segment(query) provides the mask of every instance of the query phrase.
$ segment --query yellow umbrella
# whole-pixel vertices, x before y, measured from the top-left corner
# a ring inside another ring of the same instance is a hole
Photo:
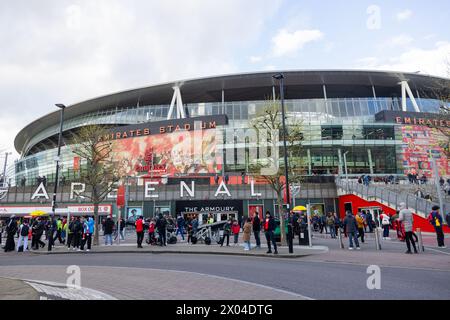
[[[302,211],[306,211],[307,209],[306,207],[302,206],[297,206],[295,207],[294,207],[293,211],[295,212]]]
[[[37,211],[33,211],[31,214],[32,217],[39,217],[48,215],[47,212],[46,212],[39,210],[35,210]]]

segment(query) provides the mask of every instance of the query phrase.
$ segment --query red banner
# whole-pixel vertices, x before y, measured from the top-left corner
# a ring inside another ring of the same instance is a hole
[[[73,162],[73,167],[74,171],[79,171],[80,169],[80,157],[74,157]]]
[[[117,193],[117,206],[120,207],[124,207],[125,205],[125,186],[119,186]]]

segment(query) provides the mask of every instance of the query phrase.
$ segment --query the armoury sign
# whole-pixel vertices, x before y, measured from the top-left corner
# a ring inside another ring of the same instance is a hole
[[[115,140],[133,138],[152,135],[188,131],[214,129],[219,126],[228,124],[228,119],[226,115],[217,115],[213,116],[205,116],[192,118],[168,120],[120,127],[112,129],[111,133],[100,138],[102,140]]]
[[[180,199],[196,198],[196,182],[192,180],[189,186],[185,181],[181,181],[179,187],[179,195]],[[146,181],[144,184],[144,198],[149,199],[155,199],[159,198],[157,188],[160,183],[156,181]],[[78,198],[84,198],[83,194],[86,192],[86,185],[83,183],[71,183],[70,199],[74,200]],[[217,187],[213,195],[216,198],[221,198],[226,197],[230,199],[232,195],[228,186],[223,180]],[[46,188],[42,182],[32,195],[31,200],[44,199],[49,200],[50,198]],[[249,187],[249,196],[253,198],[257,198],[261,197],[261,193],[257,193],[255,190],[255,181],[251,179]],[[115,199],[117,196],[117,190],[113,190],[108,196],[109,199]]]
[[[433,127],[439,127],[450,128],[450,116],[438,114],[430,113],[425,113],[409,112],[397,111],[385,110],[380,112],[375,115],[375,120],[378,121],[409,125],[415,125]]]

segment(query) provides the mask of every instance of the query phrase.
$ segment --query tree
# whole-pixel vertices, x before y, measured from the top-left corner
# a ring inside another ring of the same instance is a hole
[[[124,172],[125,164],[115,162],[113,158],[113,144],[111,140],[103,140],[102,137],[108,136],[109,130],[104,127],[94,125],[81,128],[74,136],[72,143],[72,152],[80,157],[87,167],[80,172],[80,182],[85,184],[88,191],[83,195],[93,203],[94,207],[94,215],[96,223],[98,222],[99,205],[106,199],[107,195],[115,189],[115,184],[123,178]],[[94,245],[98,245],[99,241],[99,234],[97,224],[96,225],[94,236]]]
[[[434,99],[438,101],[439,105],[439,113],[446,118],[450,117],[450,60],[446,59],[446,72],[447,78],[438,78],[429,85],[424,88],[421,93],[422,96],[429,99]],[[448,127],[444,127],[433,125],[428,126],[437,130],[447,139],[442,146],[443,149],[447,158],[450,158],[450,130]]]
[[[280,100],[268,99],[260,110],[256,113],[255,117],[251,122],[251,126],[257,131],[258,149],[267,148],[272,151],[272,155],[268,153],[268,157],[262,159],[258,158],[249,166],[250,173],[268,183],[274,191],[277,197],[278,213],[280,218],[281,242],[285,244],[285,222],[283,218],[283,194],[286,187],[286,180],[284,166],[284,148],[280,148],[280,141],[282,144],[283,131],[281,105]],[[286,120],[287,132],[286,137],[288,156],[288,161],[289,179],[290,183],[300,182],[304,167],[301,155],[303,135],[301,122],[297,117],[291,116],[286,116]],[[271,167],[275,170],[266,170]]]

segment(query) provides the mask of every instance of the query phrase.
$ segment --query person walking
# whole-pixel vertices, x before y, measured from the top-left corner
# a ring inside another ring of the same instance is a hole
[[[75,217],[72,216],[70,220],[66,225],[66,233],[67,235],[66,244],[68,248],[69,251],[70,249],[70,248],[73,244],[73,231],[74,227]]]
[[[261,221],[257,212],[255,212],[253,218],[252,224],[252,228],[255,239],[256,244],[256,248],[260,249],[261,247],[260,235],[261,229]]]
[[[331,213],[329,213],[326,222],[328,227],[329,227],[331,238],[334,239],[336,238],[336,234],[335,221],[334,215]]]
[[[274,233],[276,226],[275,220],[268,210],[266,213],[266,217],[264,225],[265,236],[267,241],[268,247],[267,255],[268,254],[272,253],[272,249],[271,246],[273,243],[274,250],[274,254],[278,254],[277,247],[277,245],[275,239]]]
[[[253,227],[252,219],[250,218],[249,217],[244,225],[243,230],[244,251],[248,251],[252,249],[251,248],[250,240]]]
[[[105,244],[106,245],[111,244],[109,245],[113,245],[113,242],[112,238],[114,226],[115,225],[111,217],[109,216],[108,216],[105,222],[104,228]]]
[[[400,202],[399,220],[403,223],[405,231],[405,239],[407,247],[406,255],[407,254],[412,254],[411,248],[411,244],[412,244],[414,251],[414,253],[418,253],[415,242],[413,238],[413,225],[414,219],[413,214],[410,209],[406,209],[406,204],[402,202],[401,204]]]
[[[438,206],[433,206],[432,208],[432,212],[430,213],[428,217],[428,221],[432,224],[435,230],[437,237],[437,239],[438,247],[442,248],[446,248],[444,241],[444,235],[442,227],[443,221],[442,217],[440,214],[440,207]]]
[[[357,235],[358,229],[357,221],[356,220],[352,213],[353,212],[347,211],[346,217],[344,219],[344,229],[345,229],[349,239],[349,250],[353,250],[354,249],[353,244],[353,240],[354,240],[356,247],[357,250],[360,250],[360,248]]]
[[[380,214],[381,222],[383,230],[383,240],[389,239],[390,222],[390,218],[389,215],[383,212],[383,213]]]
[[[369,233],[372,233],[374,228],[374,223],[372,214],[369,212],[371,211],[367,211],[366,214],[366,222],[369,229]]]
[[[120,218],[120,219],[116,225],[116,228],[118,232],[116,232],[114,240],[117,240],[117,236],[118,238],[120,235],[120,240],[125,240],[124,234],[124,230],[126,225],[125,219],[124,218]]]
[[[61,217],[56,220],[56,235],[53,239],[53,243],[57,243],[56,242],[57,239],[61,245],[62,243],[64,246],[64,242],[62,238],[62,231],[63,229]]]
[[[227,246],[229,246],[230,233],[231,233],[232,228],[232,224],[231,220],[228,220],[224,227],[223,234],[221,241],[221,246],[222,248],[225,240],[225,238],[227,238]]]
[[[28,238],[30,229],[29,226],[28,222],[25,218],[23,222],[20,226],[19,229],[19,237],[17,245],[17,252],[26,252],[28,249]]]
[[[232,225],[232,231],[234,238],[234,246],[238,246],[239,238],[240,229],[241,229],[238,221],[236,220],[235,220]]]
[[[365,242],[364,240],[365,228],[364,230],[365,225],[365,221],[363,217],[361,212],[358,212],[355,218],[357,223],[358,233],[358,238],[361,238],[361,242],[363,243]]]
[[[47,224],[47,233],[46,233],[48,241],[48,251],[52,251],[52,249],[54,245],[54,235],[56,231],[57,227],[57,223],[55,218],[51,217]]]
[[[182,215],[180,214],[177,219],[177,228],[176,235],[177,237],[179,233],[181,236],[183,241],[185,240],[184,235],[185,221]]]
[[[144,225],[143,218],[141,215],[136,221],[135,223],[137,239],[137,248],[143,248],[142,245],[142,244],[144,237]]]

